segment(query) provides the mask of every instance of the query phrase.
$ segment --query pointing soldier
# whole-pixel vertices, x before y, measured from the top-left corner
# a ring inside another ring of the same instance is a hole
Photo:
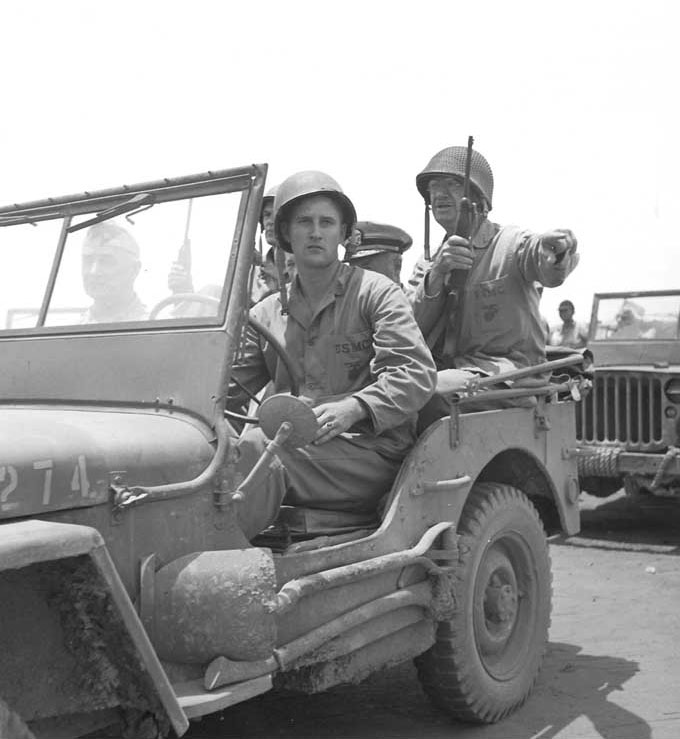
[[[414,444],[416,414],[434,392],[435,366],[402,290],[383,275],[358,269],[339,261],[338,250],[356,223],[355,207],[334,179],[323,173],[310,171],[293,174],[280,185],[275,198],[275,233],[281,249],[294,255],[298,274],[288,288],[288,313],[282,313],[279,294],[272,294],[251,308],[251,314],[281,342],[290,356],[298,361],[302,395],[308,398],[319,425],[315,440],[303,449],[282,449],[280,474],[270,475],[265,486],[247,496],[240,506],[239,519],[246,536],[252,537],[275,520],[281,502],[334,511],[374,512],[381,497],[388,492],[407,451]],[[264,338],[247,336],[241,362],[234,369],[229,405],[237,409],[244,399],[239,384],[255,393],[271,379],[277,392],[291,391],[288,373]],[[247,474],[261,455],[267,441],[259,428],[248,430],[239,441],[240,471]]]
[[[417,321],[428,341],[439,370],[452,370],[451,377],[457,377],[463,385],[475,375],[491,375],[545,361],[545,341],[539,306],[538,286],[560,286],[578,263],[577,240],[569,229],[556,229],[539,235],[515,226],[501,226],[490,221],[494,181],[492,171],[486,159],[471,147],[471,139],[468,147],[454,146],[438,151],[416,178],[416,186],[426,204],[426,245],[429,208],[446,234],[430,263],[424,260],[418,264],[410,281],[409,293]],[[466,171],[469,170],[469,199],[472,203],[468,234],[457,236]]]

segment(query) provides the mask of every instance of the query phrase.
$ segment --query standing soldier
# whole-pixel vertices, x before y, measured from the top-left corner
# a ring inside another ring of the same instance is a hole
[[[248,495],[240,505],[239,520],[249,539],[275,520],[281,502],[327,510],[374,514],[380,498],[388,492],[406,454],[415,441],[416,413],[433,394],[436,375],[434,364],[402,290],[385,276],[346,265],[338,259],[338,248],[352,230],[356,220],[354,205],[330,176],[311,170],[292,175],[279,186],[275,202],[275,233],[281,249],[294,255],[298,274],[288,289],[288,312],[282,312],[279,294],[272,294],[254,306],[250,313],[274,335],[299,366],[300,394],[308,398],[319,425],[315,440],[305,448],[281,450],[279,472],[269,476],[265,487]],[[229,406],[237,409],[245,400],[241,385],[255,394],[271,379],[277,392],[291,391],[289,374],[265,339],[248,334],[240,363],[234,367]],[[248,430],[239,440],[240,470],[245,475],[260,457],[267,441],[259,428]]]
[[[426,224],[430,207],[436,221],[444,230],[444,237],[431,262],[421,261],[416,267],[409,291],[416,319],[428,341],[439,370],[448,369],[449,383],[456,377],[462,386],[476,375],[490,375],[545,362],[545,340],[539,305],[537,284],[552,287],[560,285],[578,263],[577,240],[568,229],[556,229],[539,235],[515,226],[500,226],[488,220],[494,184],[492,171],[484,156],[466,147],[449,147],[437,153],[416,177],[416,185],[425,202]],[[457,234],[469,155],[469,196],[472,206],[467,238]],[[442,402],[439,416],[448,411]]]
[[[345,261],[353,265],[385,275],[396,283],[401,284],[400,278],[402,263],[402,255],[412,244],[412,240],[408,233],[395,226],[365,221],[357,222],[350,238],[345,241]]]
[[[586,347],[588,340],[588,329],[575,321],[574,317],[575,309],[574,304],[569,300],[564,300],[559,304],[558,311],[562,323],[558,327],[553,330],[550,336],[549,344],[553,346],[561,346],[579,349]]]

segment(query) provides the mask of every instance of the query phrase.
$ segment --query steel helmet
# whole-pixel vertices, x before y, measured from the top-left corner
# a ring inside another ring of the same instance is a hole
[[[267,190],[262,199],[261,209],[260,214],[260,224],[261,228],[264,228],[263,218],[263,214],[265,206],[269,203],[273,203],[275,199],[276,192],[278,188],[278,185],[274,185]]]
[[[292,252],[291,245],[283,236],[281,225],[286,219],[292,205],[300,199],[313,195],[325,195],[336,201],[341,211],[349,235],[357,219],[355,208],[351,201],[343,192],[337,181],[323,172],[311,170],[296,173],[290,176],[279,185],[276,194],[274,203],[275,217],[275,234],[280,247],[288,252]]]
[[[429,203],[428,181],[435,176],[454,175],[464,179],[467,154],[467,147],[461,146],[452,146],[441,150],[433,156],[428,164],[416,177],[416,186],[428,205]],[[479,152],[472,150],[470,173],[470,182],[483,197],[486,201],[488,210],[492,209],[493,179],[493,173],[486,159]]]

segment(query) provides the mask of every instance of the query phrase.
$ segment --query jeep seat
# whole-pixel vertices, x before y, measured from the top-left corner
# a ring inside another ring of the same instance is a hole
[[[314,535],[343,533],[355,530],[376,527],[379,523],[379,518],[376,511],[363,512],[339,511],[282,505],[274,526],[287,527],[291,534]]]
[[[359,513],[283,505],[275,522],[251,541],[253,545],[270,547],[275,552],[282,553],[315,549],[332,544],[345,542],[362,538],[377,529],[380,523],[380,518],[377,511]]]

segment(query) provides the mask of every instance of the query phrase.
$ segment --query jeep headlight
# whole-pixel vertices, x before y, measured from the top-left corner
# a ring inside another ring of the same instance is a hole
[[[664,389],[665,394],[669,401],[675,404],[680,404],[680,378],[675,378],[668,381]]]

